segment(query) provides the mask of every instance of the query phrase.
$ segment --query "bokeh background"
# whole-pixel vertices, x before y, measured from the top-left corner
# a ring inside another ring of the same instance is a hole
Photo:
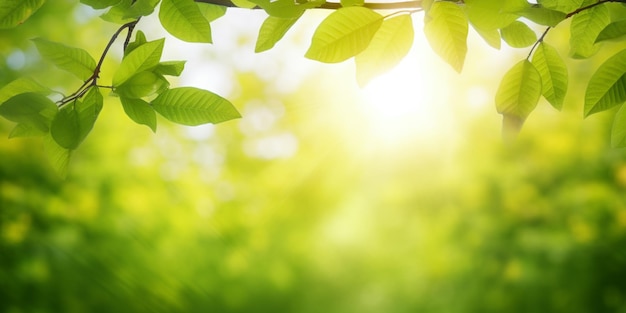
[[[160,118],[157,134],[125,117],[116,98],[109,97],[93,132],[73,156],[67,179],[60,179],[48,165],[40,139],[6,139],[13,125],[2,119],[0,125],[0,312],[460,312],[626,312],[626,152],[608,147],[612,111],[582,119],[584,87],[595,67],[620,45],[609,45],[590,61],[568,60],[571,87],[562,113],[541,102],[514,143],[501,141],[500,120],[492,100],[503,73],[529,52],[525,49],[491,49],[472,32],[464,73],[456,74],[429,49],[421,32],[422,16],[415,14],[416,42],[404,64],[362,88],[357,87],[352,61],[327,66],[303,58],[314,27],[328,12],[308,13],[272,51],[254,55],[254,39],[265,14],[233,9],[213,25],[215,45],[184,44],[166,35],[152,16],[138,25],[152,39],[167,36],[164,60],[188,59],[186,72],[171,84],[206,88],[231,99],[244,118],[217,125],[183,128]],[[40,37],[84,48],[97,57],[117,26],[98,20],[98,13],[71,0],[49,1],[20,28],[0,32],[0,86],[26,75],[66,93],[81,84],[39,59],[30,38]],[[568,39],[566,22],[546,37],[566,58]],[[105,64],[102,80],[110,79],[121,54],[120,41]]]

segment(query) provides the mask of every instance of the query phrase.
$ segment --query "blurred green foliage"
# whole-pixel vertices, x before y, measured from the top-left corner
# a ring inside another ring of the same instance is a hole
[[[269,84],[248,73],[238,75],[238,85],[249,91],[234,97],[245,119],[213,127],[160,127],[157,136],[127,119],[116,100],[107,102],[92,136],[75,155],[68,178],[62,182],[49,167],[36,139],[0,140],[0,312],[481,312],[626,312],[626,152],[608,148],[608,123],[598,118],[581,122],[579,107],[555,117],[536,113],[516,143],[507,145],[500,143],[497,126],[488,125],[494,112],[469,117],[463,111],[454,113],[464,135],[448,149],[410,139],[397,146],[383,144],[367,131],[368,121],[354,113],[355,104],[326,93],[325,85],[305,83],[301,90],[278,101]],[[22,37],[2,34],[0,48],[4,60],[13,46],[28,49]],[[39,26],[46,10],[73,12],[67,1],[49,2],[31,20]],[[98,23],[75,30],[69,21],[64,30],[69,35],[101,31]],[[15,72],[2,66],[2,83],[38,64],[36,60]],[[13,125],[0,121],[0,137],[6,137]]]

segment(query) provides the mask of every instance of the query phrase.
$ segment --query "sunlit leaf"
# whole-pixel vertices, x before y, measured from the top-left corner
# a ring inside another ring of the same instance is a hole
[[[412,21],[410,15],[401,15],[385,20],[367,48],[355,57],[357,76],[357,80],[362,87],[374,77],[396,66],[406,55],[409,51],[413,43],[414,33]]]
[[[557,25],[566,18],[566,14],[560,11],[539,7],[529,7],[524,10],[520,12],[521,16],[522,16],[538,24],[553,27]]]
[[[145,34],[140,30],[138,30],[135,34],[135,40],[129,43],[124,51],[124,55],[126,56],[127,55],[138,47],[148,42],[147,41]]]
[[[241,117],[239,113],[229,101],[220,96],[209,91],[190,87],[184,87],[166,90],[155,99],[151,103],[154,109],[163,116],[173,122],[186,125],[198,125],[208,123],[218,123]]]
[[[626,106],[622,105],[618,111],[615,115],[612,126],[611,137],[611,146],[614,148],[621,148],[626,147]]]
[[[541,75],[542,87],[542,94],[554,108],[561,110],[563,105],[563,101],[567,91],[568,79],[568,73],[566,65],[555,49],[544,42],[542,42],[537,47],[533,57],[532,62]]]
[[[44,4],[45,0],[5,0],[0,2],[0,29],[12,28],[23,23],[27,19]]]
[[[201,13],[207,21],[207,22],[211,22],[221,17],[226,13],[227,9],[225,6],[216,5],[208,3],[200,2],[197,3],[199,9]]]
[[[152,106],[147,102],[141,99],[135,99],[120,97],[121,102],[124,110],[128,117],[132,119],[136,123],[148,126],[153,132],[156,132],[157,122],[156,118],[156,114]]]
[[[514,21],[514,22],[503,28],[501,30],[502,39],[510,46],[516,48],[520,48],[527,47],[531,45],[536,42],[537,38],[535,32],[530,29],[527,25],[523,23],[518,21]]]
[[[136,0],[132,1],[131,5],[125,13],[124,18],[131,18],[135,19],[139,17],[149,15],[153,13],[156,6],[160,0]]]
[[[17,79],[0,88],[0,106],[7,100],[16,95],[23,93],[31,92],[38,93],[43,95],[47,95],[51,93],[50,89],[41,85],[35,81],[29,78],[25,77],[21,77]]]
[[[96,64],[95,60],[90,56],[88,52],[80,48],[69,47],[65,45],[38,38],[33,40],[36,45],[38,50],[42,57],[50,61],[58,67],[73,74],[84,81],[93,75]]]
[[[612,40],[617,39],[626,35],[626,20],[622,20],[620,21],[614,22],[605,27],[599,34],[595,41],[598,42],[608,40]]]
[[[458,72],[462,71],[467,49],[468,22],[464,12],[457,4],[449,2],[435,2],[432,6],[428,14],[425,19],[424,32],[433,50]]]
[[[586,58],[592,56],[596,51],[594,44],[600,32],[610,23],[610,16],[608,8],[604,5],[599,5],[589,9],[585,10],[575,15],[572,19],[570,30],[571,34],[570,39],[570,53],[573,58]]]
[[[197,4],[192,0],[163,0],[160,7],[159,18],[163,27],[172,35],[184,41],[191,42],[212,43],[211,26],[200,10]]]
[[[272,16],[268,16],[264,21],[259,31],[258,37],[256,43],[255,52],[259,53],[271,49],[276,44],[297,21],[300,17],[290,18],[281,18]]]
[[[61,147],[54,139],[49,133],[48,135],[44,137],[43,143],[45,152],[50,164],[60,177],[64,178],[66,177],[71,154],[71,150]]]
[[[161,62],[154,68],[153,72],[157,74],[163,75],[176,76],[180,76],[184,68],[186,61],[164,61],[166,62]]]
[[[113,78],[113,86],[119,86],[138,72],[144,71],[155,67],[159,62],[162,52],[164,43],[164,39],[161,39],[149,42],[140,46],[125,56],[120,65]]]
[[[57,106],[48,98],[40,94],[30,92],[26,92],[12,97],[5,102],[0,107],[0,115],[11,121],[24,124],[44,132],[48,131],[51,121],[57,112]]]
[[[364,0],[341,0],[340,2],[342,7],[357,6],[361,6],[364,4]]]
[[[369,9],[362,7],[348,7],[341,8],[330,14],[317,28],[313,36],[311,45],[305,55],[307,58],[327,63],[334,63],[341,62],[363,51],[369,44],[376,32],[382,24],[383,20],[383,16]]]
[[[488,44],[492,47],[496,49],[500,49],[501,47],[501,37],[500,33],[497,29],[485,30],[478,28],[474,28],[474,29],[485,41]]]
[[[115,87],[115,92],[121,96],[128,98],[140,98],[150,96],[156,93],[162,92],[164,90],[169,87],[168,81],[161,76],[149,71],[144,71],[138,73],[116,88]]]
[[[509,128],[519,128],[523,122],[534,109],[538,103],[542,90],[541,75],[529,60],[523,60],[512,67],[504,76],[497,91],[495,98],[497,111],[503,115],[505,131]]]
[[[122,0],[118,4],[112,7],[104,14],[99,17],[104,20],[112,23],[123,24],[128,23],[136,19],[135,18],[127,16],[127,12],[129,12],[132,4],[132,0]]]
[[[247,0],[231,0],[231,2],[240,8],[245,8],[249,9],[253,8],[257,6],[257,4]]]
[[[485,30],[491,30],[505,27],[519,18],[520,13],[530,6],[525,0],[511,0],[507,1],[497,0],[466,0],[465,2],[468,18],[475,27]]]
[[[566,13],[569,13],[581,7],[586,0],[538,0],[537,2],[542,6],[548,9],[552,9]]]
[[[592,76],[587,87],[585,98],[585,116],[595,113],[603,111],[623,103],[626,101],[626,50],[622,50],[604,62]]]

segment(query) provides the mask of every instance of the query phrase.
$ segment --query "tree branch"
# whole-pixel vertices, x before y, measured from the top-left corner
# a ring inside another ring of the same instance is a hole
[[[375,10],[387,10],[410,9],[418,9],[422,8],[422,0],[411,0],[407,1],[403,1],[384,3],[364,3],[363,7],[369,8]],[[234,3],[229,0],[195,0],[195,2],[199,2],[223,6],[226,7],[237,7]],[[326,2],[317,8],[324,9],[336,10],[341,8],[341,4],[336,2]],[[262,9],[257,6],[251,9]]]

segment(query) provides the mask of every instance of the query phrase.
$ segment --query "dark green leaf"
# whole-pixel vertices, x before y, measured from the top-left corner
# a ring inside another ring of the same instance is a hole
[[[93,74],[96,66],[95,60],[91,57],[87,51],[79,48],[69,47],[65,45],[38,38],[33,40],[36,45],[39,52],[44,58],[50,61],[58,67],[71,73],[83,80],[90,78]]]
[[[620,21],[614,22],[610,24],[603,29],[598,36],[595,41],[596,43],[601,41],[617,39],[626,35],[626,20],[622,20]]]
[[[49,95],[51,92],[51,90],[41,85],[33,80],[25,77],[21,77],[17,79],[4,86],[0,90],[0,105],[12,97],[19,94],[23,93],[32,92],[44,95]]]
[[[47,132],[51,122],[57,112],[57,106],[48,98],[40,94],[29,92],[25,93],[19,94],[9,99],[0,106],[0,115],[11,121],[27,125],[27,126],[36,128],[41,131]]]
[[[73,105],[68,105],[61,109],[52,121],[50,128],[50,132],[55,141],[63,148],[72,150],[78,147],[80,135],[79,116]],[[80,101],[76,101],[76,105],[80,103]]]
[[[173,122],[186,125],[198,125],[208,123],[218,123],[241,117],[241,116],[234,106],[227,100],[209,91],[204,90],[191,87],[183,87],[166,90],[155,99],[151,103],[154,109],[163,116]]]
[[[45,0],[4,0],[0,2],[0,29],[6,29],[15,27],[23,23],[27,19],[35,12],[44,4]]]
[[[36,136],[43,136],[45,135],[49,133],[47,131],[43,131],[32,126],[27,125],[29,124],[18,123],[12,130],[9,135],[9,138],[27,137]]]
[[[141,99],[135,99],[120,97],[121,102],[124,110],[128,117],[129,117],[135,122],[139,124],[146,125],[154,132],[156,132],[157,123],[155,111],[149,103]]]
[[[149,71],[143,71],[133,76],[124,83],[115,89],[115,92],[121,96],[128,98],[138,98],[147,97],[161,92],[169,87],[169,84],[166,79],[162,76]]]

